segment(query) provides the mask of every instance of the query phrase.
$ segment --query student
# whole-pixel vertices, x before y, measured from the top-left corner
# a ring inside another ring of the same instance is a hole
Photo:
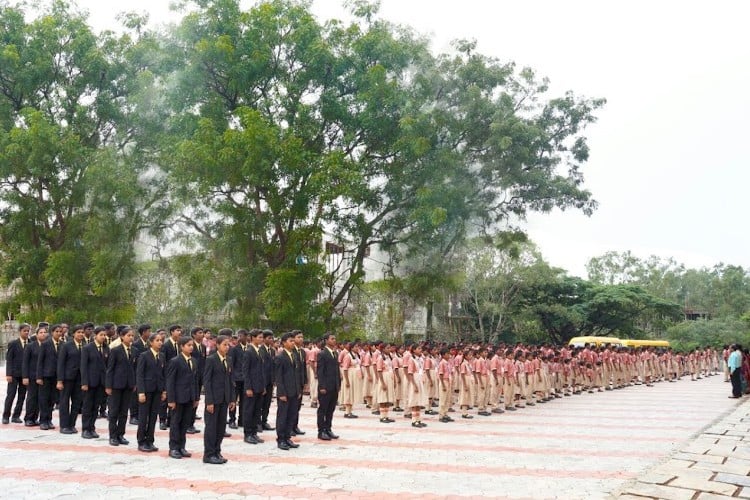
[[[244,431],[244,441],[249,444],[259,444],[265,442],[258,435],[258,428],[261,424],[261,412],[267,386],[265,364],[265,359],[261,352],[261,347],[263,339],[262,331],[253,328],[250,332],[250,344],[245,351],[241,351],[237,353],[244,356],[244,361],[240,363],[244,384],[242,400],[245,406],[244,410],[239,414],[244,415],[243,427]]]
[[[473,417],[467,413],[473,404],[472,399],[473,392],[472,387],[474,383],[474,374],[471,366],[474,358],[473,351],[467,350],[464,354],[459,370],[460,377],[459,398],[459,406],[462,411],[462,418],[467,419],[472,419]]]
[[[304,393],[304,389],[308,382],[307,378],[306,357],[303,350],[304,338],[303,332],[296,330],[294,332],[294,347],[292,353],[296,356],[295,367],[300,383],[301,390],[298,405],[299,407],[296,415],[292,432],[293,435],[305,435],[304,431],[300,430],[299,425],[299,415],[302,404],[302,396]]]
[[[109,444],[113,446],[128,445],[129,441],[124,438],[129,407],[135,385],[135,368],[133,364],[133,356],[131,348],[134,337],[132,328],[126,326],[120,329],[120,344],[110,351],[105,379],[105,391],[108,397],[109,427]]]
[[[425,390],[424,377],[424,358],[422,354],[422,348],[419,344],[413,347],[412,355],[409,359],[406,368],[406,376],[408,393],[407,396],[407,405],[410,409],[412,421],[411,423],[412,427],[419,428],[428,426],[420,420],[420,413],[428,404],[428,398]]]
[[[180,338],[175,342],[180,352],[167,363],[166,380],[167,400],[170,413],[169,456],[174,459],[179,459],[192,456],[186,449],[186,431],[189,426],[193,408],[198,406],[200,396],[197,390],[197,381],[194,364],[191,355],[194,345],[192,339],[186,338]]]
[[[372,400],[378,405],[381,423],[392,423],[395,421],[388,416],[390,407],[394,406],[395,398],[395,387],[391,351],[396,349],[392,346],[379,343],[374,350],[373,357],[374,366],[370,367],[375,371],[374,395]]]
[[[26,394],[26,387],[23,383],[22,370],[23,360],[25,351],[29,342],[30,325],[24,323],[19,326],[19,338],[12,341],[8,344],[6,358],[6,380],[8,385],[3,414],[2,415],[2,424],[17,423],[22,423],[20,417]],[[13,405],[14,399],[16,403],[14,410]]]
[[[448,349],[444,348],[440,352],[440,361],[437,367],[437,371],[438,387],[439,391],[438,396],[438,407],[439,421],[445,423],[454,421],[448,414],[448,409],[450,408],[452,396],[451,366],[449,361],[450,353]]]
[[[291,441],[292,433],[298,417],[299,405],[302,395],[302,388],[297,366],[297,358],[293,352],[295,332],[286,332],[281,339],[283,349],[274,359],[274,378],[277,389],[277,416],[276,421],[277,445],[279,449],[286,450],[299,447],[299,445]]]
[[[166,363],[177,357],[180,352],[179,341],[182,336],[182,326],[175,324],[168,327],[168,339],[164,342],[161,352],[164,354]],[[167,402],[162,402],[160,406],[159,417],[160,422],[158,427],[162,430],[166,430],[170,424],[172,410],[168,408]]]
[[[323,338],[324,348],[319,351],[316,361],[317,370],[315,376],[318,382],[318,396],[319,406],[317,410],[318,439],[329,441],[340,437],[332,432],[332,420],[336,406],[337,398],[341,385],[341,376],[338,363],[338,355],[335,350],[336,346],[336,337],[328,332]]]
[[[59,411],[60,429],[61,434],[77,434],[76,422],[82,408],[81,371],[80,373],[82,349],[84,345],[85,334],[83,325],[74,325],[72,339],[61,346],[58,354],[57,365],[57,389],[60,393]]]
[[[272,330],[263,330],[263,339],[264,343],[259,348],[261,354],[263,358],[264,374],[264,379],[266,383],[265,395],[263,397],[261,412],[261,424],[258,429],[258,433],[266,430],[271,431],[276,429],[268,423],[268,418],[270,411],[270,407],[273,397],[274,375],[274,361],[276,353],[274,347],[274,336]]]
[[[203,380],[205,384],[205,421],[203,462],[210,464],[224,464],[228,460],[221,455],[221,445],[225,435],[227,422],[227,413],[230,408],[234,408],[235,404],[232,394],[231,367],[228,357],[230,346],[230,336],[223,334],[226,329],[222,329],[219,333],[216,343],[216,352],[206,358],[205,369]]]
[[[40,386],[37,382],[38,376],[37,377],[38,358],[44,344],[48,338],[48,331],[46,327],[38,327],[35,338],[25,349],[22,364],[22,383],[27,387],[26,406],[26,412],[24,418],[24,422],[25,426],[35,426],[40,425],[39,418],[39,392]]]
[[[245,401],[244,372],[243,365],[246,352],[248,348],[248,331],[240,328],[237,332],[238,341],[236,345],[231,348],[229,354],[232,364],[232,380],[234,387],[234,400],[236,404],[235,409],[229,412],[229,418],[228,427],[231,429],[237,429],[238,425],[244,425],[244,409]],[[262,342],[262,333],[260,330],[256,330]],[[257,427],[253,432],[257,432]]]
[[[52,337],[43,343],[40,350],[37,362],[37,383],[39,386],[39,398],[40,430],[51,430],[56,428],[52,423],[52,414],[55,397],[56,388],[57,366],[57,359],[58,353],[62,345],[62,328],[58,325],[53,325],[52,330]]]
[[[150,324],[142,324],[137,328],[138,335],[131,347],[134,357],[134,364],[137,370],[139,355],[149,350],[149,339],[152,333]],[[132,425],[139,425],[139,398],[133,397],[131,401],[131,405],[129,410],[130,416],[129,423]]]
[[[103,327],[97,327],[94,331],[92,342],[83,347],[81,358],[81,389],[83,394],[82,417],[82,439],[96,439],[100,436],[95,432],[95,425],[97,414],[98,402],[105,397],[105,378],[109,355],[109,348],[106,343],[107,335]]]
[[[319,403],[318,398],[319,393],[318,388],[318,381],[316,377],[317,367],[317,359],[320,349],[315,343],[309,343],[307,347],[304,350],[306,357],[307,380],[309,385],[309,392],[311,400],[311,408],[318,408]]]
[[[150,335],[147,341],[148,350],[141,352],[138,358],[136,366],[136,390],[139,407],[137,436],[138,444],[138,450],[144,452],[155,452],[159,450],[154,445],[154,434],[159,408],[161,401],[166,401],[166,361],[164,355],[160,352],[164,339],[160,334],[155,333]]]
[[[204,330],[198,326],[191,329],[190,335],[194,343],[194,347],[191,354],[194,362],[195,370],[197,377],[198,393],[201,394],[203,387],[203,374],[205,369],[206,355],[206,350],[202,343],[204,336]],[[187,432],[189,434],[195,434],[201,432],[194,426],[197,419],[197,407],[194,406]],[[228,336],[231,337],[232,333],[231,329],[225,329]]]

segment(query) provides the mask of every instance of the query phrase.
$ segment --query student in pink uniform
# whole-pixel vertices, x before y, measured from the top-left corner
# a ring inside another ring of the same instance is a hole
[[[317,356],[320,350],[320,348],[314,343],[310,343],[307,347],[303,349],[305,356],[307,376],[311,401],[311,408],[318,408],[318,391],[317,368]]]
[[[387,345],[382,348],[383,350],[376,358],[375,372],[376,374],[376,398],[379,409],[381,423],[391,423],[395,421],[388,417],[389,408],[393,406],[395,398],[394,395],[394,383],[391,351],[393,346]]]
[[[404,365],[403,358],[404,346],[400,346],[395,349],[392,358],[392,364],[394,376],[394,389],[395,405],[393,409],[394,412],[404,412],[403,408],[400,406],[403,400],[402,397],[404,393],[403,388],[406,384],[405,366]],[[406,405],[405,400],[404,403]]]
[[[437,406],[437,398],[438,400],[435,367],[435,361],[429,348],[423,348],[424,368],[424,378],[423,382],[426,394],[427,402],[427,409],[425,410],[425,414],[430,415],[435,415],[439,413],[433,409],[433,406]]]
[[[375,394],[374,385],[374,373],[372,365],[372,354],[373,346],[368,344],[363,344],[363,351],[361,357],[361,367],[364,375],[363,390],[363,397],[366,404],[366,408],[370,409],[373,405],[373,395]]]
[[[459,370],[460,383],[459,388],[459,406],[462,412],[462,418],[467,419],[474,418],[467,413],[472,406],[472,387],[474,383],[474,374],[472,369],[473,351],[467,350],[464,354]]]
[[[341,396],[340,400],[345,409],[344,418],[357,418],[357,416],[353,414],[352,410],[355,400],[355,390],[354,392],[355,383],[354,379],[355,375],[352,356],[350,351],[351,347],[351,344],[347,344],[341,352],[345,354],[341,358],[340,366],[342,374],[342,381]]]
[[[489,399],[490,387],[490,382],[487,358],[487,349],[481,348],[478,356],[475,360],[474,367],[477,383],[477,387],[476,391],[477,395],[476,399],[478,410],[478,415],[485,416],[489,416],[492,414],[486,410]]]
[[[411,413],[412,427],[419,428],[428,426],[422,422],[419,414],[427,405],[427,395],[424,386],[424,358],[422,354],[422,347],[418,345],[413,348],[412,355],[409,359],[406,369],[406,375],[408,394],[407,404]]]
[[[491,413],[503,413],[502,405],[500,401],[503,394],[503,369],[502,371],[503,362],[502,351],[499,347],[490,360],[489,369],[489,374],[491,386],[490,398],[490,402],[494,407]]]
[[[438,410],[440,422],[446,423],[455,421],[447,414],[451,404],[453,391],[451,378],[452,374],[452,369],[450,361],[450,354],[449,350],[444,348],[440,352],[441,358],[437,368],[437,373],[439,396]]]

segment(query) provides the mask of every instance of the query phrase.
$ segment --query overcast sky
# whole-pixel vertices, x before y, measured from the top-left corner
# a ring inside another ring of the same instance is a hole
[[[591,218],[572,212],[535,215],[528,220],[528,231],[550,263],[584,276],[587,259],[610,250],[632,250],[636,255],[673,257],[691,267],[708,266],[721,262],[750,267],[750,233],[746,219],[750,176],[747,158],[750,111],[750,4],[743,1],[638,1],[528,0],[513,2],[491,0],[382,0],[381,16],[432,37],[434,50],[445,51],[453,38],[476,38],[479,52],[535,69],[540,76],[550,77],[554,95],[569,89],[580,95],[605,98],[609,101],[587,133],[592,156],[583,170],[587,186],[601,205]],[[159,24],[176,19],[168,10],[168,0],[129,0],[120,4],[123,9],[150,12],[152,23]],[[114,26],[117,8],[100,0],[78,0],[78,4],[90,11],[92,24],[97,28]],[[313,9],[322,18],[345,16],[341,0],[314,0]]]

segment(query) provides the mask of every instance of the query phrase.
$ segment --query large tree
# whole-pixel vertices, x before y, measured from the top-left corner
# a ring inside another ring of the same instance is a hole
[[[64,2],[57,1],[28,22],[23,8],[0,6],[0,206],[0,251],[3,255],[2,275],[6,283],[17,282],[17,303],[29,306],[33,319],[63,317],[79,321],[83,317],[125,319],[132,315],[133,243],[146,222],[146,207],[158,199],[139,177],[144,165],[141,149],[133,148],[148,98],[144,91],[144,65],[138,61],[143,49],[128,33],[117,37],[111,33],[95,34],[86,22],[86,17]]]
[[[184,57],[176,74],[172,126],[185,138],[164,160],[185,204],[174,219],[187,237],[209,248],[225,265],[241,308],[250,318],[257,315],[279,291],[263,289],[290,285],[311,290],[304,297],[318,297],[324,319],[342,313],[352,289],[363,279],[365,258],[376,245],[398,255],[428,248],[441,260],[470,233],[491,232],[531,212],[573,207],[590,214],[596,204],[584,188],[580,168],[589,155],[583,131],[604,101],[579,98],[570,93],[558,98],[546,98],[547,85],[528,70],[478,54],[474,42],[458,42],[453,53],[434,56],[428,49],[428,41],[378,18],[374,5],[355,1],[354,22],[318,21],[303,2],[274,0],[242,10],[237,0],[196,1],[172,41],[173,53]],[[342,245],[346,258],[336,274],[313,264],[321,252],[323,237]]]

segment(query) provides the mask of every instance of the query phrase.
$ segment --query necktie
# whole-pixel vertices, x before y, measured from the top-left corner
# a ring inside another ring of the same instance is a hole
[[[223,365],[226,372],[227,369],[227,362],[225,357],[223,360]]]
[[[55,340],[54,345],[55,352],[58,352],[58,341],[57,343]]]
[[[103,354],[102,345],[98,345],[98,349],[100,356]]]
[[[188,364],[191,371],[192,373],[193,369],[192,359],[188,359]]]
[[[22,345],[22,349],[25,349],[26,343],[26,342],[22,340],[21,345]]]
[[[130,359],[130,348],[126,348],[126,356],[129,361]]]
[[[78,351],[80,352],[81,350],[81,345],[82,344],[78,343],[77,346]]]

